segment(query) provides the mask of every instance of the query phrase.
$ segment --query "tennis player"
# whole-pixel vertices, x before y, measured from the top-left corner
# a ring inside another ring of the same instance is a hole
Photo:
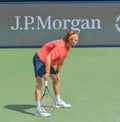
[[[53,88],[55,95],[56,108],[62,107],[65,108],[70,108],[71,106],[72,105],[68,104],[61,99],[60,94],[60,84],[59,79],[60,81],[60,75],[59,73],[63,65],[64,61],[68,55],[69,52],[72,46],[75,46],[78,42],[78,33],[76,31],[70,30],[72,31],[67,32],[64,38],[49,42],[42,46],[42,48],[37,51],[33,58],[34,70],[35,70],[36,84],[35,91],[36,105],[37,107],[35,113],[36,116],[48,116],[52,115],[49,113],[45,113],[41,108],[41,104],[40,100],[41,96],[41,88],[44,82],[44,80],[48,80],[49,76],[52,79],[53,83]]]

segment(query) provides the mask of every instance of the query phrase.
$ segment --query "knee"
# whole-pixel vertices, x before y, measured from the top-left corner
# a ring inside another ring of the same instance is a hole
[[[41,89],[41,88],[43,84],[43,79],[39,77],[36,77],[36,88]]]
[[[54,82],[58,81],[58,80],[55,74],[51,74],[50,76],[51,78]]]

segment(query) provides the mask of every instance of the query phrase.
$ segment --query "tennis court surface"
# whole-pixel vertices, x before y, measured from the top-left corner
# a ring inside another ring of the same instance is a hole
[[[36,122],[40,121],[45,122],[87,122],[120,122],[120,48],[72,48],[68,58],[67,58],[61,71],[61,95],[64,100],[69,103],[72,104],[72,108],[68,109],[56,109],[52,116],[47,118],[45,117],[40,117],[34,116],[35,108],[34,92],[35,82],[32,60],[34,53],[38,50],[37,48],[31,49],[26,49],[0,49],[0,122]],[[53,95],[52,86],[52,82],[53,81],[49,80],[49,87]]]

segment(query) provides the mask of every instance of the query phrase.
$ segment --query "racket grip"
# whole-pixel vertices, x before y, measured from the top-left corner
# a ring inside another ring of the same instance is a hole
[[[46,85],[44,86],[48,86],[48,82],[46,80],[44,84]]]

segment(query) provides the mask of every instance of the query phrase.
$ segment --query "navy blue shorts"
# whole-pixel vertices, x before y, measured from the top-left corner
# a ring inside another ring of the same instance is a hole
[[[45,71],[45,65],[43,63],[37,55],[36,53],[33,58],[33,63],[34,67],[35,77],[40,76],[38,77],[43,77],[46,72]],[[55,67],[50,67],[50,74],[56,74],[56,72],[54,68]]]

